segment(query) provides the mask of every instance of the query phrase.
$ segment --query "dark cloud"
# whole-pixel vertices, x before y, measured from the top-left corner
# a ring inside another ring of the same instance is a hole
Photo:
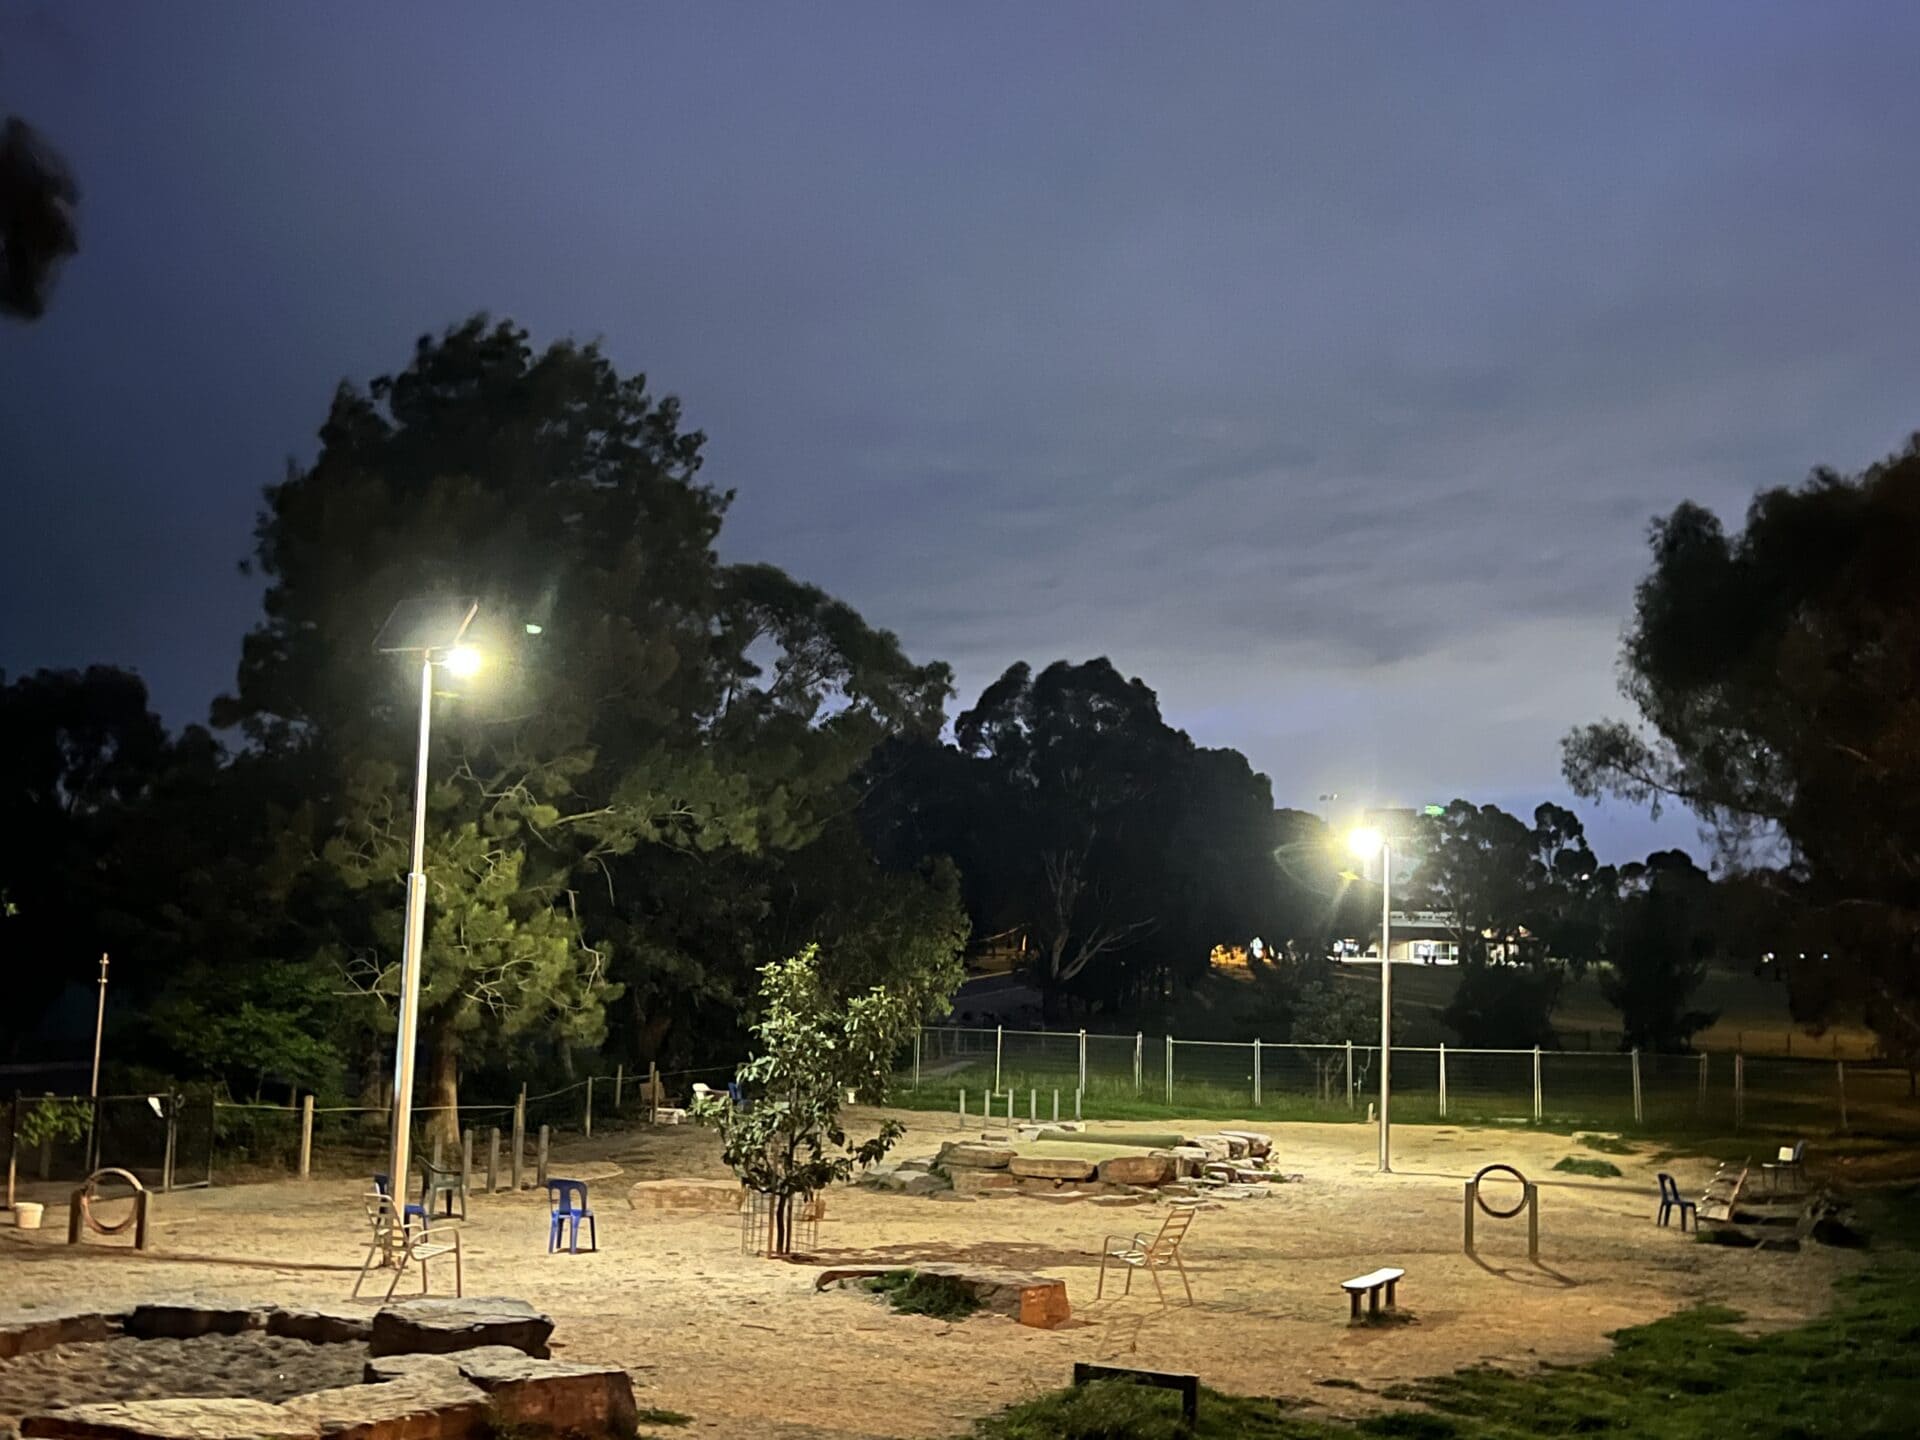
[[[256,591],[236,573],[259,488],[309,448],[334,381],[400,364],[413,335],[485,307],[551,334],[601,335],[622,364],[645,369],[713,433],[710,475],[741,492],[725,545],[827,583],[924,653],[955,660],[966,699],[1012,659],[1110,653],[1204,741],[1242,747],[1287,799],[1505,797],[1517,809],[1557,788],[1556,738],[1572,723],[1614,710],[1612,661],[1651,516],[1688,495],[1737,514],[1755,486],[1878,456],[1919,421],[1920,193],[1910,184],[1920,12],[1900,5],[1543,7],[1362,5],[732,8],[181,5],[0,17],[0,99],[64,145],[87,192],[84,244],[44,325],[0,331],[0,471],[8,497],[0,658],[9,668],[101,658],[139,664],[174,718],[192,718],[228,679]],[[1619,816],[1600,821],[1624,850],[1653,836]]]

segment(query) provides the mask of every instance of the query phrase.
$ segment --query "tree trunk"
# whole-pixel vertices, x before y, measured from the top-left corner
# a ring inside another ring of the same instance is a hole
[[[426,1017],[424,1026],[427,1052],[427,1065],[424,1084],[419,1090],[416,1105],[427,1112],[424,1116],[424,1132],[429,1154],[436,1138],[449,1150],[459,1147],[458,1092],[460,1049],[453,1010],[449,1009]]]

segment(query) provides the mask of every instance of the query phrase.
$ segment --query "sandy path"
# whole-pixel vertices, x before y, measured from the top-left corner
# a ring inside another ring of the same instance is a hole
[[[628,1366],[643,1403],[692,1413],[696,1430],[781,1437],[954,1436],[973,1417],[1068,1379],[1074,1360],[1104,1359],[1195,1371],[1220,1389],[1295,1396],[1343,1413],[1378,1405],[1366,1392],[1317,1385],[1334,1378],[1372,1388],[1473,1363],[1573,1362],[1602,1353],[1608,1332],[1704,1301],[1732,1304],[1762,1323],[1787,1323],[1823,1308],[1835,1273],[1857,1260],[1815,1247],[1794,1256],[1703,1247],[1652,1224],[1653,1166],[1646,1158],[1615,1156],[1622,1180],[1549,1182],[1551,1163],[1575,1149],[1564,1136],[1412,1127],[1396,1132],[1396,1175],[1374,1175],[1374,1132],[1359,1126],[1289,1125],[1274,1130],[1281,1167],[1306,1174],[1304,1183],[1197,1217],[1186,1250],[1198,1304],[1164,1311],[1141,1284],[1130,1298],[1093,1299],[1102,1235],[1157,1226],[1162,1211],[1021,1198],[939,1199],[836,1190],[820,1235],[823,1261],[969,1259],[1064,1277],[1077,1314],[1071,1326],[1044,1333],[989,1316],[954,1324],[896,1315],[857,1292],[812,1292],[814,1268],[743,1257],[732,1217],[660,1215],[625,1205],[625,1180],[720,1173],[713,1136],[677,1126],[573,1141],[555,1162],[619,1164],[623,1179],[594,1185],[602,1252],[578,1256],[544,1254],[544,1196],[476,1196],[465,1235],[468,1293],[520,1295],[555,1317],[556,1356]],[[341,1304],[361,1259],[359,1181],[323,1179],[180,1193],[157,1202],[156,1255],[141,1258],[98,1242],[72,1251],[60,1231],[0,1231],[0,1317],[178,1296]],[[1524,1224],[1481,1221],[1482,1264],[1461,1254],[1461,1180],[1492,1159],[1515,1164],[1542,1183],[1542,1264],[1527,1264]],[[1349,1331],[1338,1280],[1385,1263],[1404,1266],[1411,1325]],[[902,1155],[928,1154],[957,1133],[951,1120],[912,1114]],[[1710,1166],[1681,1160],[1667,1165],[1695,1193]],[[160,1256],[231,1256],[216,1265]]]

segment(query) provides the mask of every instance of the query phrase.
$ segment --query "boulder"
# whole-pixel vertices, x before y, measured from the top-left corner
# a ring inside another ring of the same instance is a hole
[[[983,1142],[949,1142],[943,1146],[934,1163],[946,1168],[1005,1169],[1016,1154],[1014,1147]]]
[[[1101,1162],[1098,1167],[1098,1176],[1103,1183],[1113,1184],[1159,1185],[1176,1179],[1176,1167],[1172,1157],[1160,1154],[1149,1154],[1117,1157]]]
[[[486,1347],[454,1357],[462,1375],[488,1395],[498,1430],[521,1425],[544,1433],[614,1437],[632,1436],[638,1419],[630,1376],[619,1367],[582,1365],[535,1359],[502,1347]]]
[[[444,1354],[489,1345],[507,1345],[539,1358],[546,1358],[554,1323],[522,1300],[498,1297],[461,1299],[419,1298],[387,1306],[374,1315],[369,1350],[373,1356],[408,1354]]]
[[[88,1404],[70,1407],[50,1414],[27,1416],[20,1425],[21,1436],[54,1440],[319,1440],[319,1427],[277,1405],[255,1400],[227,1398],[195,1398]]]
[[[269,1335],[322,1344],[365,1342],[371,1337],[372,1318],[363,1313],[314,1309],[285,1309],[276,1307],[265,1313],[265,1328]]]
[[[470,1440],[479,1440],[493,1434],[486,1395],[449,1366],[444,1372],[423,1371],[379,1383],[348,1386],[297,1396],[278,1407],[285,1415],[307,1426],[306,1434],[321,1433],[329,1440]]]
[[[734,1180],[667,1179],[636,1182],[629,1190],[628,1203],[633,1209],[670,1212],[735,1214],[741,1209],[743,1194],[740,1184]]]
[[[971,1195],[992,1191],[1014,1190],[1020,1182],[1004,1170],[979,1169],[966,1167],[955,1167],[951,1173],[951,1183],[954,1194]]]
[[[210,1335],[233,1335],[266,1327],[267,1309],[202,1307],[190,1305],[157,1304],[136,1306],[124,1320],[125,1333],[140,1339],[187,1339]]]
[[[1225,1134],[1214,1133],[1192,1137],[1190,1143],[1206,1150],[1210,1159],[1223,1160],[1246,1157],[1250,1151],[1246,1140],[1233,1138]]]
[[[1066,1156],[1037,1156],[1015,1155],[1008,1164],[1008,1172],[1015,1176],[1039,1179],[1081,1181],[1093,1179],[1096,1168],[1094,1161]]]
[[[1250,1157],[1265,1157],[1271,1154],[1272,1146],[1272,1137],[1264,1132],[1243,1131],[1235,1130],[1220,1132],[1230,1137],[1237,1137],[1247,1141]]]
[[[1177,1174],[1182,1177],[1198,1177],[1203,1167],[1212,1157],[1204,1147],[1192,1145],[1181,1145],[1166,1151],[1153,1151],[1152,1154],[1165,1154],[1174,1160]]]

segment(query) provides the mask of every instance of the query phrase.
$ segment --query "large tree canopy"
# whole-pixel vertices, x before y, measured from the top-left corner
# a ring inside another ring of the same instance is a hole
[[[1791,901],[1778,945],[1832,958],[1794,973],[1802,1006],[1858,999],[1889,1049],[1912,1060],[1920,1051],[1920,559],[1920,438],[1855,477],[1821,469],[1799,487],[1762,490],[1736,534],[1698,504],[1683,504],[1652,526],[1652,568],[1638,588],[1634,618],[1623,646],[1623,689],[1644,723],[1608,722],[1577,729],[1565,742],[1565,774],[1581,794],[1611,793],[1654,805],[1677,799],[1715,828],[1731,861],[1757,863],[1785,847],[1777,891]]]
[[[38,319],[44,312],[62,263],[79,249],[75,214],[80,192],[65,163],[33,128],[17,117],[6,117],[0,124],[0,314],[27,320]]]
[[[562,343],[536,353],[520,328],[478,319],[421,342],[406,370],[336,394],[316,461],[267,491],[255,563],[268,582],[265,619],[247,639],[236,692],[216,708],[267,756],[304,756],[319,787],[304,817],[312,860],[339,897],[313,944],[373,1003],[391,996],[396,980],[419,662],[375,653],[370,642],[392,604],[411,595],[474,595],[481,605],[473,636],[488,664],[472,682],[444,681],[436,709],[428,833],[429,902],[422,1011],[432,1105],[451,1102],[460,1066],[532,1050],[567,1061],[572,1046],[598,1044],[622,989],[646,1008],[628,1017],[658,1042],[654,1013],[693,996],[736,1014],[755,963],[747,933],[770,919],[769,879],[754,866],[819,842],[857,803],[858,768],[886,735],[937,730],[949,684],[945,666],[912,664],[894,639],[828,596],[767,566],[724,566],[713,549],[730,498],[698,480],[702,435],[683,430],[678,404],[617,371],[596,347]]]

